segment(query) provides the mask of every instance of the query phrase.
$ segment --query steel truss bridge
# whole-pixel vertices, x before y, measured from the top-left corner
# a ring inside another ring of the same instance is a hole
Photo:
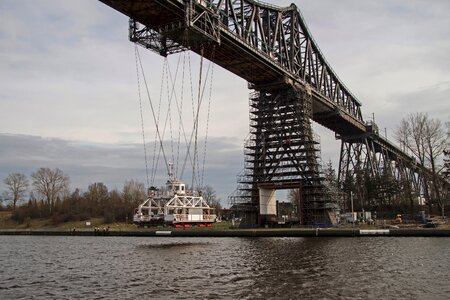
[[[187,50],[193,51],[239,76],[247,81],[251,90],[249,102],[250,110],[250,136],[245,145],[245,169],[238,177],[238,189],[233,198],[234,203],[248,211],[249,223],[260,224],[273,222],[276,214],[274,190],[300,188],[299,204],[301,221],[305,224],[333,223],[333,200],[329,196],[323,184],[323,177],[320,167],[320,153],[319,142],[311,130],[311,119],[335,132],[337,138],[341,139],[341,149],[339,169],[339,180],[342,184],[352,180],[356,182],[363,172],[375,178],[387,173],[396,180],[405,183],[401,193],[412,200],[422,194],[426,186],[423,176],[427,171],[412,158],[379,134],[376,124],[364,122],[361,111],[361,103],[342,82],[327,61],[314,40],[298,8],[293,4],[284,8],[253,0],[99,0],[107,5],[129,17],[129,37],[131,41],[163,56]]]

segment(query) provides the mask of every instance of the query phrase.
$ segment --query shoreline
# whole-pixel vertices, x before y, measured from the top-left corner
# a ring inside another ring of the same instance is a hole
[[[193,229],[168,229],[125,230],[115,230],[105,231],[83,230],[35,229],[18,230],[16,229],[0,229],[0,235],[20,235],[24,236],[28,235],[45,236],[77,236],[120,237],[223,237],[369,237],[367,236],[376,237],[382,236],[397,237],[450,237],[450,229],[419,229],[415,228],[401,229],[323,229],[319,228],[315,229],[241,229],[221,230],[207,229],[203,230]]]

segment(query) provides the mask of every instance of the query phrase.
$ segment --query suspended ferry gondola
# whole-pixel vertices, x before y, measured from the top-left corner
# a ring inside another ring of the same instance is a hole
[[[210,207],[204,198],[202,197],[201,192],[191,190],[187,190],[184,183],[175,178],[172,172],[170,172],[168,182],[167,180],[165,188],[162,192],[154,187],[150,187],[148,197],[136,210],[133,220],[134,223],[141,226],[162,224],[169,225],[192,225],[196,224],[202,226],[207,226],[217,221],[214,213],[214,209]]]

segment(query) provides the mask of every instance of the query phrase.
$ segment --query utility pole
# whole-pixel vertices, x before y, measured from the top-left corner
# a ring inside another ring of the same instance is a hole
[[[355,220],[354,217],[354,212],[353,197],[353,193],[354,192],[350,191],[351,204],[352,218],[352,226],[354,227]]]

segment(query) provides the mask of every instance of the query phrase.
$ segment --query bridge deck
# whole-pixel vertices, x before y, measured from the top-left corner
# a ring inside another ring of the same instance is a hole
[[[246,80],[254,86],[264,86],[270,83],[277,83],[282,84],[291,81],[301,85],[305,84],[302,80],[283,69],[274,59],[252,47],[238,36],[229,31],[227,27],[221,24],[220,33],[220,43],[214,47],[205,47],[203,51],[204,57]],[[151,28],[169,24],[179,23],[185,19],[184,4],[182,0],[136,0],[132,1],[120,0],[99,0],[107,5],[146,26]],[[365,128],[363,123],[344,110],[338,109],[337,105],[313,89],[313,120],[335,132],[342,135],[365,133]],[[182,45],[199,54],[201,53],[200,43],[188,41],[184,37],[176,41]]]

